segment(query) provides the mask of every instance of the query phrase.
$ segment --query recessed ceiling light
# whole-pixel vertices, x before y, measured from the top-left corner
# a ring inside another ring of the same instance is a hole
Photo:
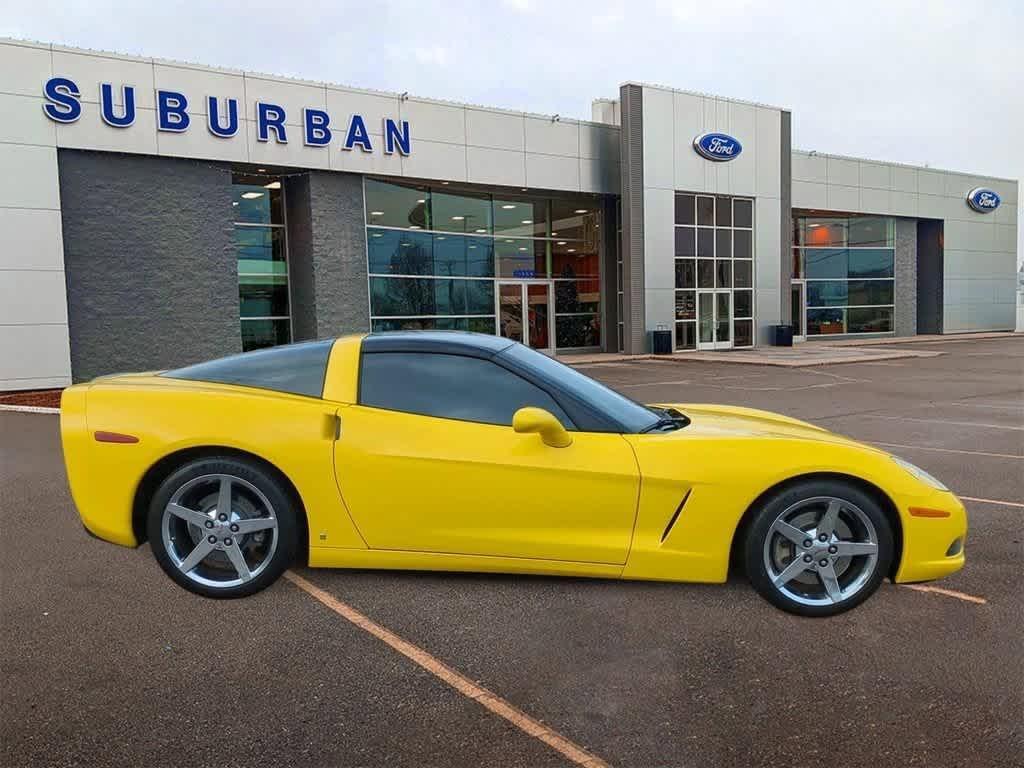
[[[440,241],[447,239],[443,236],[438,236],[436,239],[439,241]]]
[[[274,181],[264,185],[264,188],[269,189],[280,189],[281,185],[280,181]]]
[[[234,206],[238,206],[239,203],[237,201],[233,201],[232,204]]]
[[[526,187],[522,188],[521,187],[521,191],[525,192],[528,191],[528,188],[524,188]]]
[[[372,236],[374,238],[378,238],[382,237],[382,234],[380,233],[373,233]]]
[[[577,214],[585,214],[588,212],[587,209],[576,209],[575,212]]]
[[[559,235],[557,234],[559,233],[551,231],[551,236],[555,237],[555,236]]]
[[[426,201],[426,199],[418,199],[415,201],[419,204],[424,204]]]
[[[451,219],[453,221],[461,221],[465,220],[465,216],[457,215],[456,216],[452,216]]]
[[[385,212],[381,211],[371,211],[370,214],[372,216],[383,216]]]
[[[442,181],[441,184],[446,186],[450,184],[449,183],[448,181]]]
[[[402,247],[408,247],[412,245],[411,243],[407,242],[403,242],[401,243]]]
[[[811,228],[816,228],[822,226],[818,223],[812,223],[808,225]]]
[[[522,224],[524,224],[528,225],[533,223],[533,221],[528,219],[524,220],[522,220]]]
[[[475,245],[468,245],[469,249],[475,249],[478,247]]]
[[[417,225],[410,225],[410,227],[408,228],[415,230],[419,230],[421,227]]]
[[[501,207],[505,210],[511,210],[516,208],[517,207],[513,204],[505,204]]]
[[[571,253],[575,253],[577,249],[571,248],[567,250],[569,251],[567,252]]]
[[[527,249],[526,247],[520,247],[519,250],[520,251],[524,252],[528,250]]]
[[[513,241],[515,240],[508,239],[505,242],[510,244],[515,242]]]
[[[258,168],[257,170],[258,172],[263,173],[267,171],[267,169],[265,168]]]
[[[261,192],[250,191],[242,193],[241,197],[244,199],[256,199],[264,196],[265,193]]]
[[[479,228],[475,230],[477,234],[478,233],[486,233],[486,229],[480,228]]]
[[[559,241],[558,240],[557,245],[566,245],[566,241]]]

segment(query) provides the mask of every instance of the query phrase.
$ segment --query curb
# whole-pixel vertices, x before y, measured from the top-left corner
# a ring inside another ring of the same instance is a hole
[[[60,408],[36,406],[0,404],[0,411],[4,411],[28,413],[55,414],[60,414]]]

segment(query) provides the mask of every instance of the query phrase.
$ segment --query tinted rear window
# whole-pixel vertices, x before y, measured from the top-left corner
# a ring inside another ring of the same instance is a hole
[[[165,372],[163,376],[180,379],[239,385],[320,398],[322,395],[328,359],[335,340],[327,340],[286,345],[244,353]]]

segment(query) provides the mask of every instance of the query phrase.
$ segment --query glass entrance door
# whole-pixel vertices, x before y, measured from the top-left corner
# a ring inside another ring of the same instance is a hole
[[[498,283],[497,295],[497,331],[498,335],[527,345],[541,352],[553,352],[553,282],[549,281],[539,282],[510,281]]]
[[[731,290],[717,290],[713,291],[697,291],[698,349],[718,349],[731,348],[733,344],[731,332],[733,311],[733,295]]]
[[[798,280],[791,283],[791,305],[793,333],[793,341],[806,341],[806,283],[802,280]]]

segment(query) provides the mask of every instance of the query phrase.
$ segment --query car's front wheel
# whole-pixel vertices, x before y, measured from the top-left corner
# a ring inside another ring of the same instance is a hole
[[[760,594],[781,609],[804,616],[830,616],[855,607],[876,591],[889,570],[894,548],[892,530],[887,517],[874,498],[854,485],[840,481],[809,480],[788,485],[762,502],[749,527],[744,545],[744,559],[748,578]]]
[[[279,481],[257,464],[239,459],[226,457],[195,460],[172,472],[158,488],[151,502],[148,519],[148,536],[154,556],[167,574],[182,587],[206,597],[231,598],[254,594],[274,582],[290,564],[297,549],[298,527],[294,505]]]

